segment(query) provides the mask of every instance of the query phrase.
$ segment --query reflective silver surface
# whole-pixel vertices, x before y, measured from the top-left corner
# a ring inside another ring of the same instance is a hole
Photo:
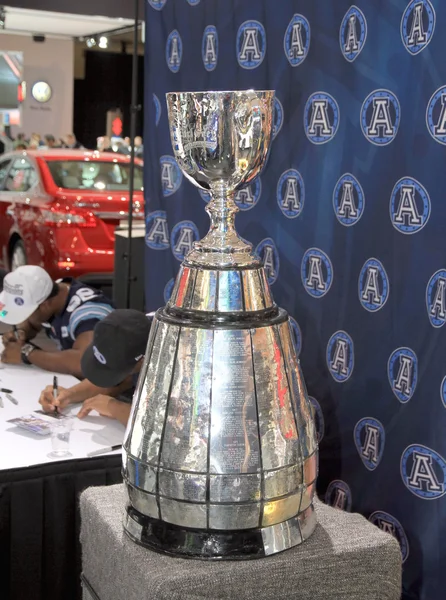
[[[217,558],[233,557],[241,550],[240,558],[246,558],[246,552],[237,547],[238,540],[250,539],[249,552],[257,556],[273,554],[302,542],[313,532],[316,522],[312,504],[318,467],[317,440],[311,407],[296,354],[287,315],[275,305],[264,269],[252,252],[252,246],[236,235],[234,190],[251,182],[264,165],[271,139],[273,92],[242,91],[167,94],[172,143],[177,160],[185,175],[197,186],[211,192],[212,199],[207,206],[211,219],[210,231],[202,241],[196,242],[180,268],[169,303],[155,314],[129,421],[123,451],[123,472],[128,490],[130,506],[125,528],[131,538],[169,554]],[[140,532],[139,518],[147,524]]]
[[[170,93],[166,95],[172,145],[176,159],[185,177],[201,189],[211,193],[211,200],[206,207],[211,219],[210,231],[202,241],[194,243],[194,248],[187,257],[187,263],[212,266],[245,265],[257,262],[252,253],[252,246],[243,241],[235,231],[234,218],[238,208],[234,201],[234,191],[252,181],[260,172],[266,161],[272,135],[274,91],[220,91]]]

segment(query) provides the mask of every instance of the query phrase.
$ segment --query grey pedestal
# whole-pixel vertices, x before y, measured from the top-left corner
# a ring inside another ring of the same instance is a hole
[[[84,592],[84,600],[339,600],[399,600],[401,596],[401,555],[397,541],[371,524],[358,514],[350,514],[326,506],[319,501],[315,503],[319,523],[312,537],[300,546],[269,558],[237,562],[212,562],[171,558],[137,546],[124,535],[122,523],[125,494],[122,485],[89,488],[81,496],[82,533]]]

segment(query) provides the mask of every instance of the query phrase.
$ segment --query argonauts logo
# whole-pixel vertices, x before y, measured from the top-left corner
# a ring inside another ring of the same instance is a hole
[[[161,176],[161,180],[163,196],[167,197],[175,193],[180,187],[182,180],[182,173],[176,161],[173,156],[165,155],[160,157]]]
[[[314,410],[314,415],[316,430],[317,440],[319,444],[324,437],[325,429],[325,422],[322,410],[320,405],[318,401],[313,397],[309,396],[309,400]]]
[[[146,245],[151,248],[157,250],[163,250],[169,248],[169,237],[166,213],[167,212],[159,210],[148,214],[146,218],[146,235],[145,237]]]
[[[155,108],[155,123],[157,127],[158,125],[160,120],[162,109],[161,104],[156,94],[153,94],[153,101]]]
[[[173,289],[175,283],[175,279],[171,278],[165,285],[163,294],[164,302],[167,303],[171,297]]]
[[[164,6],[165,5],[167,0],[148,0],[149,4],[156,10],[161,10]]]
[[[426,224],[429,219],[431,210],[431,204],[429,195],[424,187],[416,180],[410,177],[404,177],[398,181],[393,189],[390,201],[390,216],[393,226],[399,231],[404,234],[414,234],[421,230]]]
[[[409,543],[405,532],[400,522],[390,514],[383,511],[376,511],[371,514],[368,520],[383,531],[392,535],[399,543],[402,555],[402,562],[405,562],[409,554]]]
[[[334,138],[338,129],[340,120],[340,114],[339,107],[335,99],[330,95],[324,92],[316,92],[309,97],[306,104],[304,114],[304,129],[309,141],[315,144],[323,144],[328,142]]]
[[[347,483],[341,480],[333,480],[328,487],[325,494],[325,503],[330,506],[349,512],[351,511],[352,505],[352,496],[351,491]]]
[[[326,359],[327,366],[334,380],[342,383],[348,380],[352,374],[354,366],[354,346],[353,341],[349,334],[344,331],[340,330],[332,335],[327,344]]]
[[[218,51],[219,47],[218,40],[218,35],[216,27],[214,25],[210,25],[205,28],[203,35],[202,46],[202,55],[204,66],[207,71],[212,71],[216,68],[218,59]]]
[[[362,106],[360,118],[361,122],[361,126],[364,136],[372,143],[379,146],[389,145],[395,138],[399,128],[401,117],[401,113],[400,104],[397,98],[392,92],[382,89],[378,89],[371,93],[365,100]]]
[[[208,203],[211,199],[211,194],[199,188],[198,189],[200,196],[204,202]]]
[[[388,379],[393,392],[397,398],[402,403],[407,403],[412,397],[415,391],[418,379],[418,360],[414,351],[406,347],[402,347],[395,350],[389,358],[388,365]]]
[[[245,187],[240,189],[235,193],[234,200],[240,210],[245,211],[252,209],[258,202],[260,198],[262,189],[260,177],[257,177],[255,181],[251,184]]]
[[[283,107],[279,99],[275,95],[274,102],[273,127],[272,136],[273,141],[277,135],[282,128],[284,115],[283,111]]]
[[[187,1],[191,6],[195,6],[199,4],[200,2],[200,0],[187,0]]]
[[[429,280],[426,291],[426,302],[429,320],[432,326],[436,328],[442,327],[446,321],[446,269],[440,269]]]
[[[401,459],[401,475],[404,483],[411,493],[425,500],[437,499],[443,496],[446,492],[446,463],[443,457],[435,451],[423,445],[414,444],[407,447],[403,453]]]
[[[367,36],[367,23],[364,15],[360,9],[353,5],[350,8],[345,15],[340,28],[340,45],[343,56],[347,61],[352,62],[359,56],[365,44]]]
[[[299,14],[295,14],[288,25],[284,38],[284,52],[291,66],[295,67],[299,65],[304,61],[308,54],[310,43],[311,34],[310,33],[310,25],[307,19],[303,16]]]
[[[294,343],[296,355],[297,357],[300,355],[302,347],[302,335],[301,330],[297,322],[293,317],[289,316],[289,322],[291,327],[292,337]]]
[[[346,173],[338,180],[333,193],[333,205],[335,214],[339,222],[345,226],[351,226],[356,224],[363,214],[365,205],[365,198],[363,190],[359,182],[353,175]]]
[[[405,10],[402,17],[401,24],[401,35],[404,46],[410,54],[415,55],[425,49],[430,42],[433,36],[435,28],[436,16],[434,8],[429,0],[411,0]]]
[[[290,219],[298,217],[301,213],[303,209],[305,200],[305,188],[303,179],[300,173],[294,169],[290,169],[282,173],[277,186],[277,201],[280,209],[285,216]]]
[[[256,253],[262,262],[264,267],[268,282],[271,286],[276,281],[279,274],[280,264],[280,260],[278,251],[274,241],[270,238],[266,238],[259,243],[256,248]]]
[[[361,270],[359,277],[358,285],[359,299],[363,308],[371,312],[375,312],[381,309],[385,304],[389,296],[389,282],[387,274],[381,262],[375,258],[371,258],[366,261]]]
[[[385,443],[385,431],[383,426],[379,420],[370,417],[366,417],[358,421],[354,429],[354,441],[360,457],[364,465],[368,470],[372,471],[376,469],[381,461],[383,455]]]
[[[193,243],[199,239],[199,234],[198,229],[192,221],[184,221],[178,222],[172,230],[171,237],[171,245],[173,254],[177,260],[182,261],[187,254],[192,250]]]
[[[256,69],[262,62],[266,53],[266,33],[262,24],[255,20],[245,21],[239,28],[236,43],[236,49],[238,62],[241,67],[245,69]]]
[[[182,40],[177,30],[173,30],[169,35],[166,44],[166,60],[168,68],[174,73],[177,73],[180,69],[182,57],[183,49]]]
[[[443,404],[446,409],[446,375],[441,382],[440,391],[440,396]]]
[[[426,121],[428,129],[432,137],[440,144],[446,145],[446,86],[443,86],[436,90],[432,96],[428,104],[426,114]]]
[[[331,287],[333,280],[333,266],[328,256],[321,250],[317,248],[310,248],[304,253],[301,265],[301,274],[302,282],[306,291],[312,296],[318,298],[325,296]]]

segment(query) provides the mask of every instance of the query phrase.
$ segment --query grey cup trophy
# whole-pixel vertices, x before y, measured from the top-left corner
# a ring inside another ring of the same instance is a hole
[[[263,266],[248,244],[235,231],[234,220],[237,209],[233,195],[238,188],[248,184],[261,172],[271,143],[274,91],[250,91],[167,93],[168,114],[174,155],[186,178],[212,196],[206,208],[212,222],[208,234],[194,246],[181,265],[169,303],[155,315],[124,441],[123,470],[129,498],[124,525],[127,533],[135,542],[172,555],[210,559],[247,559],[271,555],[301,543],[312,534],[316,524],[313,501],[317,471],[317,443],[311,408],[292,340],[287,312],[275,306]]]

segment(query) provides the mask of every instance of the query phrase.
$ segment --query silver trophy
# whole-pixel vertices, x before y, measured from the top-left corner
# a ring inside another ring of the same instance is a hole
[[[155,315],[124,441],[123,470],[129,498],[125,519],[125,531],[135,541],[154,550],[178,556],[212,559],[246,559],[271,555],[301,543],[311,535],[316,524],[313,502],[318,464],[317,442],[312,412],[293,342],[287,313],[275,305],[263,266],[253,253],[251,245],[239,237],[233,223],[238,208],[234,201],[235,190],[252,182],[264,166],[271,143],[274,91],[250,91],[167,93],[169,123],[175,158],[187,179],[212,195],[207,207],[211,222],[209,233],[195,245],[182,264],[169,303]]]

